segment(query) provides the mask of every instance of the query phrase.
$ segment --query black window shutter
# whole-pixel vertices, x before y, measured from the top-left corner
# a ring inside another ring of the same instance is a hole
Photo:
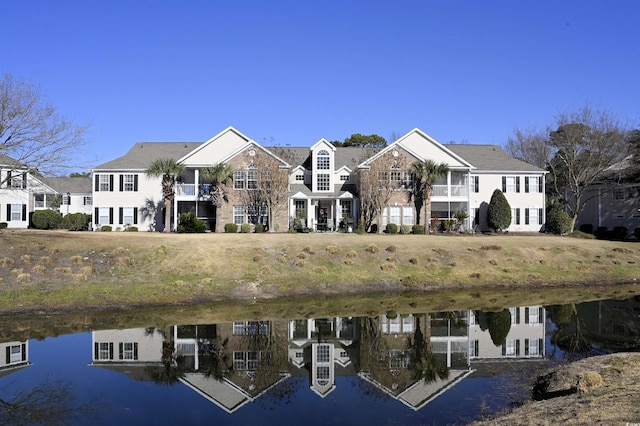
[[[525,210],[525,224],[528,225],[529,223],[529,210],[527,207]]]
[[[124,177],[121,173],[121,175],[119,175],[119,191],[122,192],[124,188]]]
[[[23,173],[22,178],[22,189],[26,189],[27,187],[27,173]]]
[[[138,222],[138,209],[139,208],[135,207],[133,209],[133,224],[137,224]]]
[[[113,224],[113,207],[110,207],[109,210],[109,223],[112,224]]]
[[[114,359],[114,351],[113,344],[111,341],[109,344],[109,359],[112,360]]]
[[[479,225],[480,221],[479,208],[475,208],[474,211],[475,216],[474,217],[474,223],[477,225]]]
[[[520,191],[520,177],[518,177],[520,176],[516,177],[516,192],[519,193]]]
[[[479,351],[479,340],[475,340],[474,342],[474,346],[476,358],[480,356]]]
[[[529,339],[525,339],[524,343],[525,345],[525,356],[528,356],[529,354]]]
[[[114,182],[114,178],[113,174],[110,174],[109,177],[109,191],[113,191]]]
[[[99,344],[100,343],[96,342],[94,344],[94,359],[99,359]]]
[[[520,223],[520,208],[516,208],[515,210],[515,214],[516,216],[515,221],[516,225],[519,225]]]
[[[123,222],[123,207],[120,207],[119,210],[119,221],[118,223],[122,224]]]
[[[96,207],[94,209],[94,224],[98,224],[99,222],[99,209],[100,208]]]
[[[502,178],[502,191],[503,193],[506,192],[506,178],[504,175]]]
[[[138,174],[135,174],[134,177],[134,191],[138,192]]]
[[[27,215],[26,204],[23,204],[22,207],[22,221],[26,221],[27,219]]]
[[[121,341],[119,344],[119,359],[122,360],[123,360],[123,344]]]
[[[543,339],[538,339],[538,355],[542,355],[543,353]]]
[[[529,191],[529,177],[525,177],[524,179],[525,185],[525,193],[528,193]]]
[[[506,356],[506,342],[502,344],[502,355],[505,356]]]
[[[540,208],[538,210],[538,224],[542,225],[543,223],[543,210],[544,209]]]
[[[138,360],[138,343],[135,343],[133,344],[134,348],[134,360]]]
[[[26,343],[23,343],[22,346],[22,352],[21,350],[22,359],[21,359],[23,362],[26,361],[27,354],[26,353]]]
[[[520,308],[515,308],[516,312],[516,324],[520,324]]]
[[[11,221],[11,204],[7,204],[7,221]]]
[[[101,175],[96,174],[94,177],[95,181],[94,186],[94,190],[97,192],[99,192],[99,176]]]
[[[542,323],[543,319],[544,309],[543,307],[539,307],[539,315],[538,319],[539,318],[538,322],[541,323]]]
[[[6,349],[6,363],[7,365],[10,364],[11,359],[10,356],[10,350],[11,350],[10,346],[7,346]]]
[[[7,188],[9,188],[11,187],[11,183],[12,173],[11,171],[8,171],[7,176]]]
[[[516,340],[516,356],[519,356],[520,354],[520,340],[518,340],[520,339]]]
[[[525,307],[525,324],[528,324],[529,322],[529,308],[527,307]]]
[[[543,191],[543,176],[542,176],[538,178],[538,192],[542,193]]]

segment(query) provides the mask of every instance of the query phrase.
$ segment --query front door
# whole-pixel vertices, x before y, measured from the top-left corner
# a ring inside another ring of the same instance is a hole
[[[318,206],[317,217],[317,230],[320,231],[326,231],[327,229],[327,220],[328,216],[326,207]]]

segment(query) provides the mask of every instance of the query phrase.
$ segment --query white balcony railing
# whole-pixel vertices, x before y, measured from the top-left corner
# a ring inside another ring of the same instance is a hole
[[[175,189],[177,197],[178,196],[195,196],[196,194],[196,185],[194,184],[187,184],[179,183],[181,184],[176,184]]]
[[[468,196],[469,192],[468,190],[468,186],[464,185],[451,185],[449,188],[447,185],[433,185],[433,192],[432,196],[437,197],[459,197]],[[450,187],[450,195],[449,193],[449,189]]]

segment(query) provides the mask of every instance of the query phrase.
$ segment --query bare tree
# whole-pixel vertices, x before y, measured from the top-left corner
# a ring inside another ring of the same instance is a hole
[[[538,130],[531,128],[523,130],[519,129],[515,129],[513,135],[507,139],[507,143],[504,150],[511,156],[543,169],[547,167],[551,154],[551,148],[548,143],[548,136],[551,132],[550,128],[542,130]]]
[[[579,214],[593,196],[590,187],[595,184],[605,182],[611,175],[610,168],[625,157],[625,137],[627,131],[624,125],[608,111],[584,107],[574,113],[559,115],[558,120],[558,127],[556,131],[551,132],[548,142],[552,155],[548,165],[553,179],[553,184],[555,192],[562,197],[563,193],[568,213],[572,220],[571,224],[573,228]]]
[[[254,150],[254,156],[247,155],[246,161],[248,165],[247,176],[247,190],[242,192],[242,197],[244,204],[250,208],[256,209],[258,215],[261,208],[267,208],[268,224],[268,228],[269,232],[276,232],[276,225],[275,220],[287,206],[289,191],[289,166],[283,162],[261,150]]]
[[[405,183],[406,171],[403,157],[395,157],[391,152],[387,152],[370,162],[368,168],[359,169],[357,177],[357,182],[358,194],[360,201],[360,214],[364,229],[368,231],[376,218],[381,216],[383,210],[389,203],[395,191],[401,189]],[[379,226],[378,232],[382,231]]]
[[[5,155],[41,174],[47,174],[51,175],[60,174],[61,169],[76,167],[70,161],[82,146],[88,125],[76,126],[59,114],[54,106],[46,101],[39,89],[24,81],[15,79],[9,74],[4,74],[0,82],[0,153]]]

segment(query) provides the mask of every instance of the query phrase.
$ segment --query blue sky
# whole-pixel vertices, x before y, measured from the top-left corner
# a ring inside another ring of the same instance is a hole
[[[359,0],[322,1],[282,0],[239,1],[95,0],[0,0],[0,71],[37,84],[61,113],[78,123],[91,122],[86,158],[93,166],[121,156],[137,141],[204,141],[231,125],[260,143],[309,147],[321,138],[342,140],[354,133],[378,134],[388,139],[418,127],[441,142],[504,143],[515,128],[544,127],[560,112],[575,110],[587,104],[606,108],[635,126],[640,126],[640,33],[637,28],[640,2],[635,0],[590,1],[504,0],[395,1]]]

